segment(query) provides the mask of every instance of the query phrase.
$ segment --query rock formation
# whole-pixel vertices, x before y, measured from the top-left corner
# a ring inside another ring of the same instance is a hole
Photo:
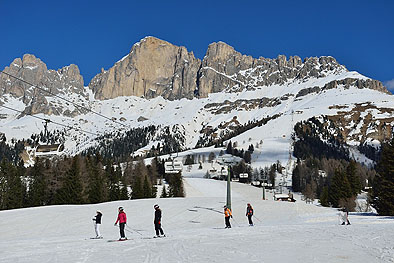
[[[107,71],[103,71],[92,79],[89,85],[97,99],[108,99],[120,96],[127,96],[131,95],[148,98],[159,96],[172,100],[176,99],[198,97],[206,97],[211,93],[220,92],[225,90],[229,92],[254,89],[260,86],[282,85],[292,81],[304,82],[310,78],[321,78],[331,74],[338,74],[348,70],[341,65],[331,56],[305,58],[303,62],[300,57],[296,56],[291,57],[287,60],[286,56],[280,55],[274,59],[270,59],[261,57],[257,59],[250,56],[243,55],[227,44],[222,42],[213,43],[209,45],[205,56],[202,61],[194,57],[193,53],[187,51],[185,47],[179,47],[153,37],[147,37],[133,46],[129,54]],[[387,92],[380,81],[370,80],[365,81],[361,80],[354,84],[353,80],[340,80],[350,82],[360,88],[369,88]]]
[[[219,42],[210,44],[202,61],[194,56],[193,52],[188,52],[185,47],[175,45],[153,37],[146,37],[132,47],[130,53],[108,70],[103,70],[91,80],[89,87],[93,92],[96,99],[102,100],[114,98],[121,96],[135,96],[147,98],[153,98],[159,96],[171,100],[198,97],[206,97],[211,93],[224,91],[229,92],[237,92],[245,89],[252,90],[262,86],[281,85],[288,83],[304,82],[311,78],[321,78],[329,75],[342,73],[348,71],[332,57],[318,57],[305,58],[303,62],[299,56],[288,57],[281,55],[274,59],[262,58],[255,58],[241,54],[225,43]],[[68,97],[72,94],[76,94],[80,99],[79,103],[88,102],[88,96],[84,90],[83,79],[76,65],[71,65],[58,70],[48,70],[44,63],[33,55],[25,54],[23,59],[17,58],[4,71],[50,92],[46,92],[3,74],[0,75],[0,95],[3,101],[7,99],[6,94],[19,98],[27,105],[24,113],[31,114],[41,113],[74,116],[82,111],[74,108],[66,109],[52,100],[50,103],[47,99],[52,94]],[[351,86],[373,89],[383,92],[388,92],[381,82],[369,79],[346,78],[329,82],[323,87],[308,87],[298,93],[297,98],[313,92],[335,88],[339,86],[347,88]]]
[[[116,63],[112,68],[99,74],[93,78],[88,86],[94,91],[96,99],[108,99],[120,96],[136,96],[150,98],[158,96],[162,96],[166,99],[192,98],[196,89],[196,82],[197,74],[201,64],[200,60],[195,58],[192,52],[188,52],[185,47],[179,47],[162,40],[152,37],[148,37],[143,39],[138,43],[133,46],[129,54],[121,60]]]
[[[7,94],[21,99],[27,106],[25,113],[30,114],[43,113],[50,114],[54,113],[59,114],[64,114],[61,109],[49,103],[45,96],[50,97],[54,95],[58,95],[64,97],[65,94],[77,94],[86,97],[84,90],[83,79],[76,65],[72,65],[56,70],[48,70],[46,64],[33,55],[25,54],[22,59],[17,58],[12,62],[10,66],[5,68],[4,72],[35,85],[34,87],[17,79],[5,74],[0,74],[0,97],[4,99],[4,95]],[[68,115],[74,115],[79,112],[75,112]]]

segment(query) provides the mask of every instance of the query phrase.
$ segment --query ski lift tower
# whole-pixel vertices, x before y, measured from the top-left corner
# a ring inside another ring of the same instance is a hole
[[[226,203],[227,209],[228,207],[231,211],[231,187],[230,183],[231,181],[230,166],[228,166],[227,184],[227,196]]]

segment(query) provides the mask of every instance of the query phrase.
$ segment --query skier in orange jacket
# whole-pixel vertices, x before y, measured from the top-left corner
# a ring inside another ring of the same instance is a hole
[[[225,228],[231,228],[230,220],[230,216],[232,219],[232,213],[230,209],[228,208],[226,207],[228,206],[224,206],[225,223],[226,224]]]

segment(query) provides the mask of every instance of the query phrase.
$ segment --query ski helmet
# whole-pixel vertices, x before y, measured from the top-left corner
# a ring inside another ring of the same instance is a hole
[[[123,207],[121,207],[117,208],[121,211],[123,211]]]
[[[103,213],[99,210],[96,211],[96,212],[101,214]]]
[[[159,208],[159,206],[160,205],[156,204],[154,206],[155,209]]]

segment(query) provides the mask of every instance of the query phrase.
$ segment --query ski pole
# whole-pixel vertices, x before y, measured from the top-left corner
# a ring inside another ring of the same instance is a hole
[[[137,233],[142,236],[142,234],[138,231],[134,229],[130,228],[126,223],[127,228],[128,228],[133,231]],[[130,230],[129,232],[131,232]]]
[[[254,216],[259,222],[261,222],[263,221],[258,218],[259,217]]]
[[[127,230],[129,229],[125,229],[126,231],[132,234],[134,232]]]
[[[237,225],[238,227],[239,225],[237,221],[236,221],[234,217],[232,217],[232,218]]]

